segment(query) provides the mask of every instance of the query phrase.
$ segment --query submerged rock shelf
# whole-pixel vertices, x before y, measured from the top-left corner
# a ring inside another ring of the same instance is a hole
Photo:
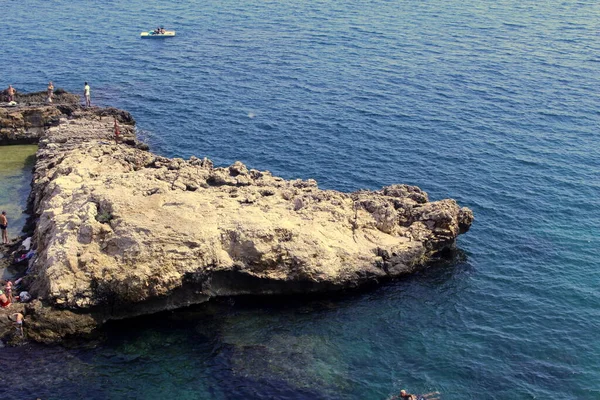
[[[204,302],[212,297],[251,294],[285,294],[329,291],[358,286],[367,282],[399,276],[421,269],[433,255],[454,246],[456,236],[468,230],[474,218],[470,209],[459,207],[453,199],[430,202],[426,193],[414,186],[392,185],[377,191],[342,192],[319,189],[315,180],[285,180],[265,171],[249,169],[239,161],[228,167],[214,167],[210,159],[170,159],[153,154],[135,138],[133,118],[122,110],[100,108],[82,109],[74,105],[44,105],[0,110],[0,144],[27,138],[39,142],[30,202],[36,221],[33,245],[37,252],[29,267],[30,292],[39,299],[28,305],[28,337],[41,342],[55,342],[69,335],[87,334],[110,319],[125,318]],[[119,121],[123,136],[117,144],[113,128],[114,117]],[[12,313],[24,306],[15,304]]]

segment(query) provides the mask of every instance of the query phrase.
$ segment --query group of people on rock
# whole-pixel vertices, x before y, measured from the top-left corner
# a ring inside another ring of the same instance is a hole
[[[32,298],[27,290],[23,278],[25,277],[21,277],[13,281],[9,279],[7,280],[0,280],[0,309],[8,309],[14,302],[25,303],[29,302]],[[31,249],[31,237],[24,239],[15,254],[14,265],[21,263],[30,259],[36,254],[35,250]],[[15,312],[8,315],[8,319],[14,323],[17,333],[21,338],[24,337],[23,324],[25,317],[23,313],[19,312]],[[0,229],[2,232],[2,238],[3,244],[10,244],[7,231],[8,225],[8,219],[5,211],[0,212]],[[18,295],[13,295],[13,293],[18,293]]]
[[[12,295],[12,281],[7,281],[4,285],[4,289],[0,289],[0,308],[8,308],[11,304],[13,300]],[[20,337],[24,337],[23,328],[24,315],[20,312],[16,312],[8,315],[8,319],[15,323],[16,328],[18,333]]]
[[[12,291],[12,281],[8,281],[4,283],[4,288],[0,290],[0,308],[8,308],[11,304],[13,300]],[[15,325],[17,332],[20,337],[24,337],[23,326],[24,316],[21,312],[17,312],[8,315],[8,319],[15,323]],[[19,297],[17,295],[17,300]]]
[[[33,297],[25,289],[23,281],[24,277],[15,280],[14,282],[10,280],[4,280],[0,281],[0,309],[9,309],[13,303],[17,302],[22,303],[28,303]],[[8,319],[14,323],[18,335],[22,338],[24,337],[23,327],[23,323],[25,319],[25,315],[21,312],[17,311],[7,315]],[[27,253],[36,252],[26,248],[29,252]],[[12,292],[19,293],[18,295],[14,296]],[[30,245],[30,237],[23,242],[29,240]]]
[[[84,101],[86,107],[91,107],[91,90],[88,82],[84,82]],[[6,99],[9,104],[11,103],[16,104],[15,101],[16,90],[10,84],[4,92],[6,93]],[[48,81],[47,90],[46,103],[53,103],[54,91],[54,86],[52,81]],[[0,94],[2,93],[0,90]]]

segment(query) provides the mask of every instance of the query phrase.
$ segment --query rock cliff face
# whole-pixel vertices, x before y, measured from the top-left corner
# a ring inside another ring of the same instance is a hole
[[[316,292],[353,287],[369,281],[410,273],[423,266],[432,255],[453,245],[458,234],[466,232],[474,219],[470,209],[459,207],[454,200],[429,201],[426,193],[414,186],[394,185],[379,190],[348,193],[319,189],[315,180],[285,180],[265,171],[250,169],[238,162],[228,167],[216,168],[209,159],[169,159],[148,152],[134,139],[131,116],[117,110],[71,110],[67,115],[55,108],[60,115],[47,112],[55,121],[40,134],[31,198],[34,212],[38,218],[34,239],[37,256],[30,269],[34,278],[31,290],[46,306],[31,306],[34,322],[41,327],[34,332],[38,341],[53,341],[66,334],[87,332],[108,319],[122,318],[199,303],[216,296]],[[120,119],[125,143],[116,143],[113,134],[113,117]],[[44,331],[41,326],[59,326],[62,317],[69,319],[68,330],[53,329]]]
[[[13,107],[5,106],[0,107],[0,145],[13,144],[30,144],[37,143],[44,130],[50,126],[57,125],[61,116],[70,116],[75,110],[79,109],[80,97],[69,92],[59,89],[54,92],[53,103],[48,105],[45,101],[47,97],[47,92],[27,93],[28,94],[16,92],[15,99],[18,105]],[[0,101],[7,99],[7,90],[0,91]]]
[[[25,108],[0,108],[0,144],[29,144],[36,143],[44,131],[45,127],[53,125],[57,123],[59,118],[62,113],[57,107],[51,106],[46,107]]]

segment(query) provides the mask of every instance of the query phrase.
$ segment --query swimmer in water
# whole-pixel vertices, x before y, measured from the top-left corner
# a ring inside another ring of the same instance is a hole
[[[406,390],[402,389],[399,395],[393,398],[394,399],[405,400],[439,400],[439,398],[437,397],[430,397],[439,394],[439,392],[431,392],[426,394],[418,395],[413,394],[409,394]]]

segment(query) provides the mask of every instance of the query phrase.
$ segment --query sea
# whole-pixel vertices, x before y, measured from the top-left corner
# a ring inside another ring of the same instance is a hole
[[[43,91],[51,79],[56,87],[83,94],[84,81],[90,83],[92,104],[126,109],[137,119],[138,133],[154,152],[169,157],[208,157],[221,167],[238,161],[285,178],[317,179],[320,188],[349,192],[400,183],[420,186],[434,200],[452,198],[475,211],[473,229],[459,238],[455,254],[412,276],[355,291],[319,296],[216,299],[204,305],[112,323],[103,330],[103,339],[67,346],[0,347],[0,398],[18,399],[389,399],[403,388],[413,393],[439,392],[439,399],[600,399],[600,40],[600,3],[596,0],[309,0],[181,0],[77,1],[1,0],[3,32],[0,39],[0,86],[26,92]],[[23,150],[21,173],[0,174],[2,197],[15,212],[24,209],[23,195],[6,197],[7,188],[27,192],[32,154]],[[139,33],[161,26],[176,31],[176,37],[162,40],[142,40]]]

